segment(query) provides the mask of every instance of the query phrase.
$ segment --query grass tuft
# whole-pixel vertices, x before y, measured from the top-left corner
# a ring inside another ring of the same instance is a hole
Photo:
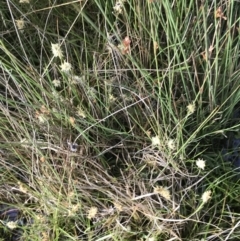
[[[0,236],[5,240],[139,240],[144,241],[165,240],[236,240],[240,239],[239,224],[239,173],[229,160],[238,150],[230,148],[232,140],[238,143],[239,119],[239,3],[235,1],[166,1],[149,0],[141,1],[90,0],[82,1],[35,1],[21,0],[0,2],[0,13],[2,21],[0,47],[0,141]]]

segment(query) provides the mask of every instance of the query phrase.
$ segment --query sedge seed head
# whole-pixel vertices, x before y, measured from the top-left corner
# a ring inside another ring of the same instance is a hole
[[[201,200],[202,198],[203,203],[207,203],[211,197],[211,192],[212,194],[211,190],[207,190],[209,191],[205,191],[202,195]]]
[[[60,65],[61,72],[62,71],[66,73],[69,73],[71,71],[72,67],[72,66],[69,62],[65,61]]]
[[[203,170],[205,169],[205,161],[202,159],[198,159],[196,162],[197,167]]]
[[[63,55],[60,45],[61,44],[56,43],[58,44],[55,44],[51,43],[51,49],[54,57],[60,57],[58,58],[62,59]]]

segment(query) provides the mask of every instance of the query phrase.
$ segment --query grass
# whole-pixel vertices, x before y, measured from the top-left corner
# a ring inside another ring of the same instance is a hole
[[[164,240],[236,240],[240,239],[239,220],[239,175],[232,164],[224,159],[222,150],[228,140],[238,135],[239,124],[235,114],[239,107],[240,94],[239,87],[239,2],[230,0],[214,1],[147,1],[117,1],[113,0],[59,1],[7,1],[0,2],[0,12],[2,21],[0,47],[0,116],[0,149],[1,153],[0,188],[0,237],[4,240],[125,240],[139,240],[143,241]],[[225,148],[226,155],[232,151]]]

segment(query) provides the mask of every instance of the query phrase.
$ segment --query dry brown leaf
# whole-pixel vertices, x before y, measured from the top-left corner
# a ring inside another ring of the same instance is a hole
[[[131,41],[129,37],[127,35],[122,42],[123,48],[122,53],[125,54],[129,53],[130,49],[130,45]]]
[[[228,20],[227,19],[224,15],[222,11],[222,8],[220,7],[216,10],[215,14],[215,18],[223,18],[224,20]]]

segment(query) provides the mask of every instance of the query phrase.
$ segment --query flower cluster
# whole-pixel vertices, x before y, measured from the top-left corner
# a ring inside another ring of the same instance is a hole
[[[115,13],[118,14],[122,14],[124,6],[124,2],[127,0],[119,0],[119,2],[118,0],[113,8]]]

